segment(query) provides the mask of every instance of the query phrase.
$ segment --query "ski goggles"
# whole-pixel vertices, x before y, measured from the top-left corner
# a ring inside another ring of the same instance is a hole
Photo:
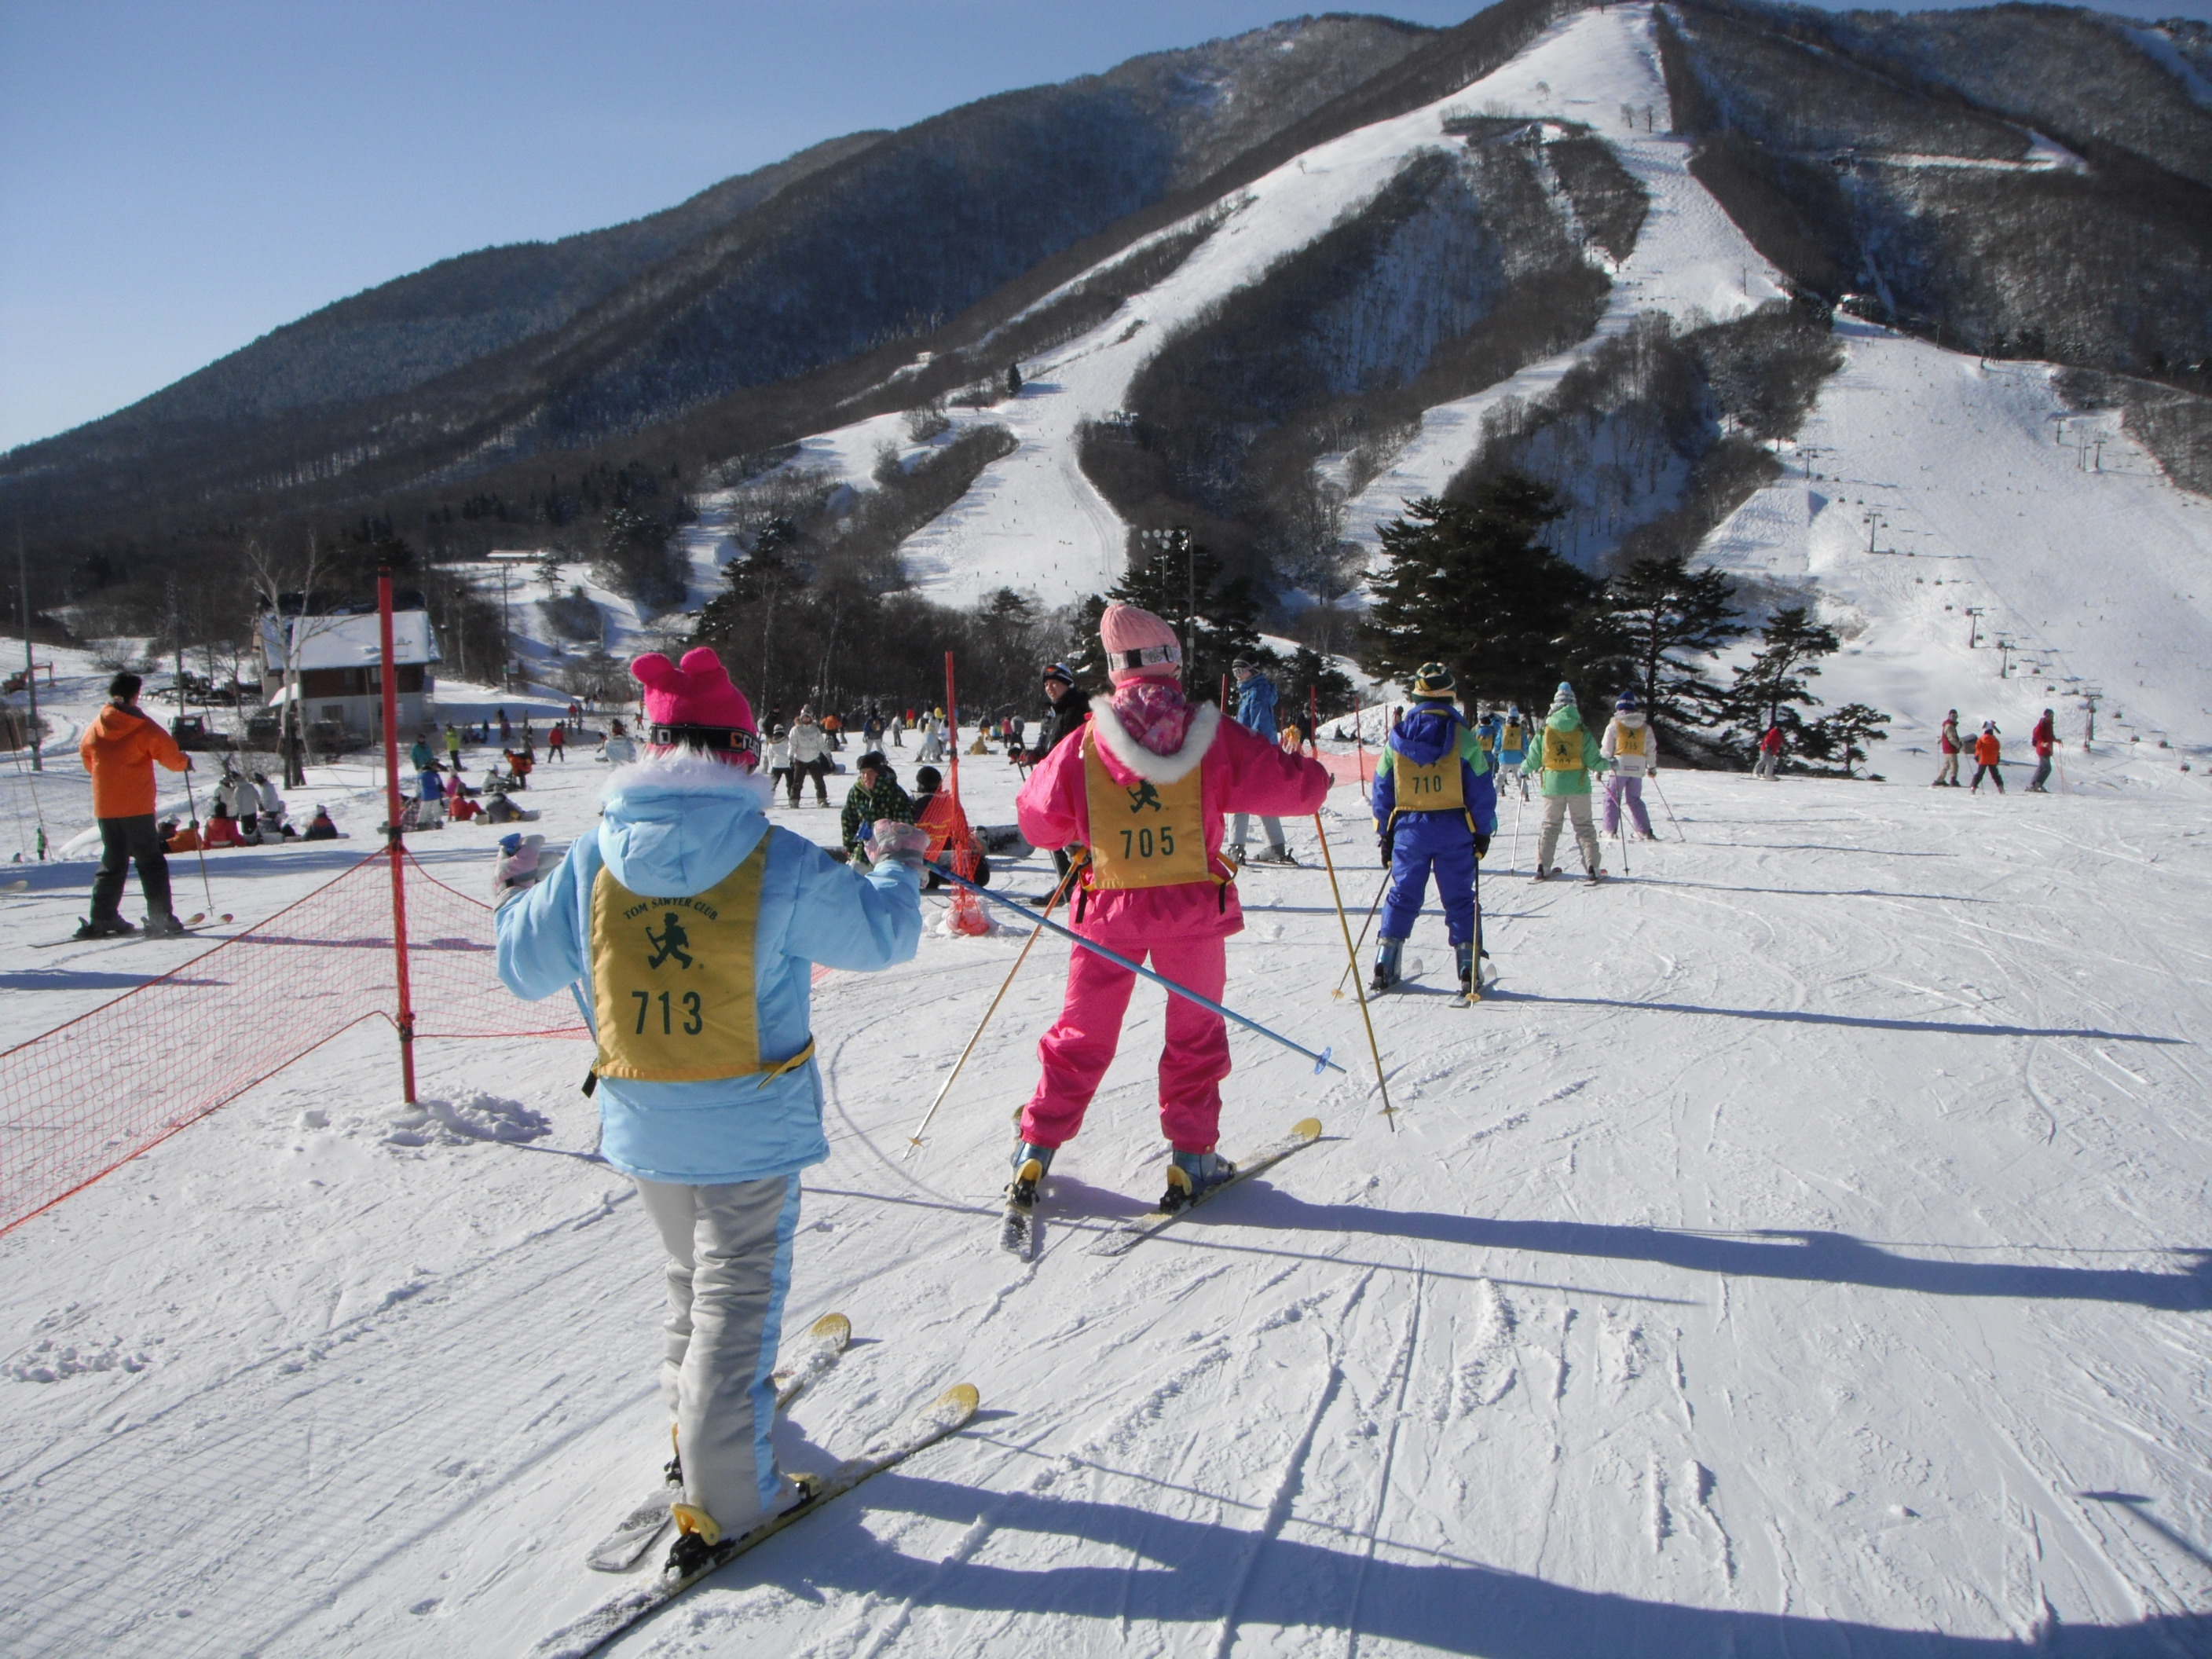
[[[757,760],[759,750],[757,735],[740,729],[691,725],[653,725],[648,727],[647,743],[653,745],[665,747],[682,745],[714,752],[745,754]]]
[[[1149,646],[1128,651],[1106,653],[1109,671],[1127,671],[1163,664],[1180,664],[1180,648],[1173,644]]]

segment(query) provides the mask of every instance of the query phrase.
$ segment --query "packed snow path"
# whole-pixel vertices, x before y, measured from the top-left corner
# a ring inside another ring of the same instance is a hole
[[[1117,1263],[1083,1255],[1098,1225],[1146,1206],[1163,1179],[1152,1087],[1161,1001],[1140,994],[1109,1085],[1054,1173],[1041,1260],[1025,1267],[994,1248],[1009,1115],[1034,1083],[1033,1038],[1057,1006],[1064,947],[1041,943],[922,1151],[902,1160],[904,1138],[996,988],[1018,941],[927,939],[915,964],[879,976],[830,975],[817,992],[834,1157],[809,1175],[790,1325],[842,1308],[860,1340],[787,1425],[787,1457],[819,1468],[962,1377],[983,1390],[979,1425],[746,1558],[621,1653],[1689,1654],[1991,1655],[2040,1635],[2059,1653],[2201,1654],[2212,1644],[2212,1025],[2203,930],[2212,880],[2200,774],[2094,761],[2106,793],[1998,800],[1922,787],[1666,775],[1690,841],[1632,848],[1632,879],[1596,890],[1511,875],[1513,805],[1487,872],[1488,938],[1504,980],[1480,1006],[1447,1011],[1442,926],[1426,916],[1409,951],[1428,971],[1376,1012],[1401,1120],[1391,1133],[1371,1096],[1238,1036],[1224,1134],[1231,1153],[1312,1110],[1331,1138]],[[15,1654],[516,1653],[610,1588],[580,1559],[665,1454],[654,1382],[659,1261],[627,1185],[596,1161],[580,1043],[423,1045],[427,1117],[398,1117],[390,1035],[366,1027],[0,1242],[0,1650]],[[1247,875],[1250,929],[1231,945],[1231,1004],[1367,1067],[1324,876],[1308,869]],[[586,826],[599,769],[572,761],[531,792],[556,839]],[[1356,815],[1330,820],[1351,903],[1373,895],[1371,843]],[[492,838],[458,828],[418,838],[468,885]],[[1011,817],[1003,763],[970,763],[964,779],[981,820]],[[827,839],[833,813],[776,809],[780,821]]]

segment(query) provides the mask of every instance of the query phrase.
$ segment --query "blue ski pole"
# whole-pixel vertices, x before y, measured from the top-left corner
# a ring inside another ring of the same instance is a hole
[[[936,873],[987,900],[1064,936],[1076,945],[1163,986],[1167,991],[1237,1023],[1314,1061],[1316,1074],[1326,1068],[1345,1073],[1346,1069],[1332,1060],[1333,1047],[1318,1054],[1115,951],[1046,918],[1032,917],[1024,906],[990,892],[975,883],[940,868]]]

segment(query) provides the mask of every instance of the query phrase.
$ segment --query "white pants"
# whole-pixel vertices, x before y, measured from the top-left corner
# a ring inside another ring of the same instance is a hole
[[[705,1510],[727,1534],[743,1531],[781,1505],[773,1442],[775,1366],[799,1206],[799,1177],[795,1175],[734,1184],[696,1186],[635,1181],[645,1206],[668,1255],[661,1394],[675,1420],[687,1502]]]
[[[1777,778],[1780,757],[1778,751],[1761,750],[1754,767],[1753,777],[1772,781]]]
[[[1285,850],[1282,824],[1280,818],[1261,815],[1259,819],[1269,849],[1279,853]],[[1240,850],[1246,846],[1250,814],[1240,812],[1235,814],[1230,839],[1231,847]]]
[[[1555,856],[1565,819],[1571,813],[1576,839],[1580,848],[1587,872],[1595,873],[1601,867],[1599,846],[1588,793],[1546,797],[1538,849],[1539,870],[1555,869]]]

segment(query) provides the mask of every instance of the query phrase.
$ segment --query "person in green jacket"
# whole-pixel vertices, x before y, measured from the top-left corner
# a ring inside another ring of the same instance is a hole
[[[1563,680],[1558,687],[1553,702],[1522,763],[1522,775],[1540,776],[1545,805],[1539,843],[1536,879],[1546,879],[1559,873],[1554,860],[1564,821],[1571,814],[1589,880],[1602,880],[1600,844],[1594,824],[1590,804],[1591,778],[1608,769],[1598,739],[1583,726],[1571,685]]]
[[[878,750],[860,755],[855,766],[858,781],[848,793],[841,817],[841,834],[847,859],[858,858],[866,868],[863,845],[878,819],[912,823],[917,820],[915,805],[898,782],[884,756]]]

